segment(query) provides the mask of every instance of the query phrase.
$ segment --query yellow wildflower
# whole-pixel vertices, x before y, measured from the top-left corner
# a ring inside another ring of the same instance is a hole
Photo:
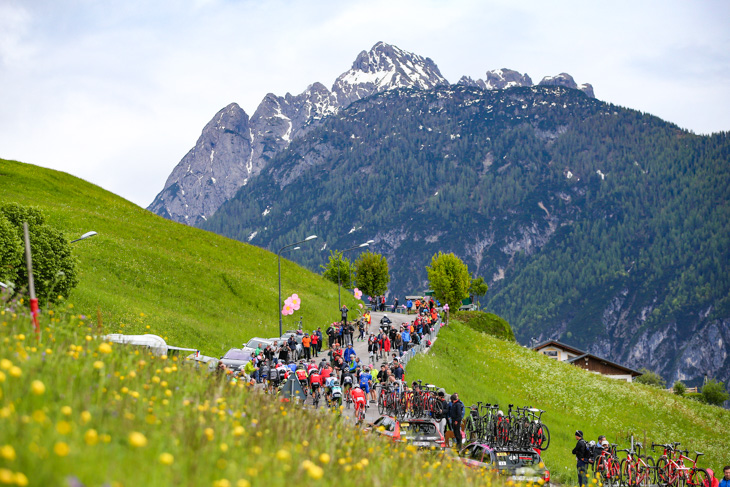
[[[94,429],[88,429],[84,435],[84,440],[86,444],[92,446],[97,444],[99,440],[99,436],[97,431]]]
[[[143,433],[137,432],[133,432],[129,434],[129,442],[131,446],[138,448],[145,447],[147,444],[147,440]]]
[[[166,452],[161,454],[160,453],[159,459],[160,463],[164,465],[172,465],[174,461],[174,456],[171,454]]]
[[[54,446],[53,450],[56,455],[60,457],[64,457],[68,455],[70,451],[69,445],[64,442],[57,442]]]
[[[5,445],[1,447],[0,448],[0,457],[1,457],[9,461],[14,461],[16,457],[16,453],[12,445]]]

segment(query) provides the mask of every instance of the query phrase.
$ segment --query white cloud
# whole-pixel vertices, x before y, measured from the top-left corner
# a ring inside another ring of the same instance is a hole
[[[724,2],[614,2],[602,4],[573,1],[551,2],[396,0],[298,2],[283,0],[258,1],[191,0],[106,2],[37,0],[30,2],[0,0],[0,156],[64,170],[91,181],[146,207],[179,160],[193,146],[204,125],[221,107],[237,101],[250,116],[266,93],[299,93],[316,80],[330,86],[338,75],[349,68],[357,53],[382,40],[433,59],[450,82],[456,82],[463,74],[483,78],[485,70],[506,67],[530,74],[534,81],[565,71],[573,75],[578,83],[592,82],[600,99],[646,111],[700,133],[730,129],[730,96],[726,88],[730,79],[730,32],[726,27],[730,7]]]

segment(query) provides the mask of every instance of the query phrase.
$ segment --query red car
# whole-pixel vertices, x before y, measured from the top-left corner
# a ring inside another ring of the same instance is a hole
[[[400,420],[392,416],[384,415],[378,418],[365,429],[390,438],[394,441],[399,441],[407,443],[421,449],[431,449],[435,448],[440,450],[446,447],[446,441],[443,435],[438,428],[438,423],[432,419],[428,418],[416,418]]]

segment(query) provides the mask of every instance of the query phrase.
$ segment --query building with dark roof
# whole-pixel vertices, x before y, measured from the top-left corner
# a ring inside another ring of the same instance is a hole
[[[549,340],[532,347],[536,352],[541,353],[556,360],[574,365],[588,371],[629,382],[642,374],[637,371],[608,360],[586,352],[555,340]]]

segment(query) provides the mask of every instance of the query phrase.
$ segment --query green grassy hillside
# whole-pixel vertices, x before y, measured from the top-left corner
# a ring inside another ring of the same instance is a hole
[[[412,448],[363,433],[335,413],[313,413],[292,405],[277,403],[272,397],[249,391],[242,383],[215,376],[173,358],[162,357],[94,339],[96,327],[61,309],[41,317],[42,335],[39,343],[28,330],[30,326],[28,315],[5,310],[5,302],[0,301],[0,396],[0,485],[34,486],[183,487],[281,487],[294,485],[404,487],[416,484],[471,487],[484,484],[484,472],[470,472],[447,457],[419,454]]]
[[[259,248],[166,220],[90,183],[64,173],[17,162],[0,159],[0,202],[16,202],[40,207],[47,216],[49,224],[63,231],[70,240],[89,230],[97,230],[98,236],[73,244],[73,250],[80,262],[80,283],[69,298],[78,312],[96,320],[99,315],[109,331],[128,333],[156,333],[166,338],[169,344],[199,348],[206,354],[217,355],[253,336],[271,337],[278,335],[278,288],[276,255]],[[287,260],[282,259],[282,300],[294,292],[302,297],[302,309],[291,316],[284,317],[284,329],[294,328],[301,315],[306,329],[324,325],[339,318],[337,307],[337,286]],[[355,303],[347,291],[342,293],[351,309]],[[303,239],[307,235],[290,235],[291,242]]]
[[[408,379],[418,378],[445,388],[449,393],[458,392],[465,405],[469,406],[477,401],[500,404],[506,412],[509,402],[518,406],[530,405],[548,411],[543,417],[551,432],[551,445],[543,456],[558,483],[575,484],[575,459],[570,453],[575,444],[574,431],[582,429],[587,440],[595,440],[601,433],[624,449],[629,446],[631,433],[639,441],[666,443],[679,440],[684,448],[705,453],[700,464],[718,471],[728,462],[727,427],[730,422],[730,411],[706,405],[640,384],[629,384],[593,374],[571,365],[560,363],[516,344],[500,340],[478,332],[463,324],[453,321],[448,327],[442,329],[431,353],[419,356],[408,364]]]

